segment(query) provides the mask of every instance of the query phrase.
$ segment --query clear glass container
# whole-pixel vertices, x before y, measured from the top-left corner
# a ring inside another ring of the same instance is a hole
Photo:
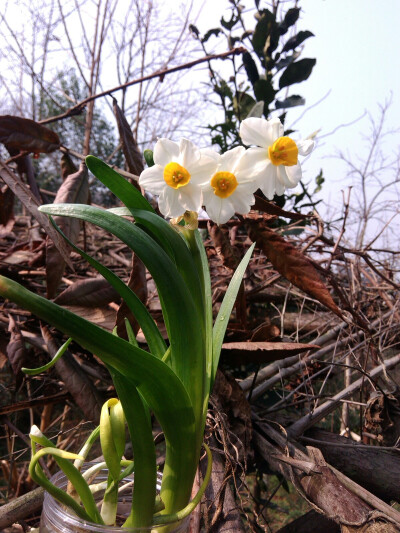
[[[163,525],[154,526],[146,528],[124,528],[113,526],[105,526],[86,521],[74,514],[72,510],[68,509],[46,492],[45,493],[44,500],[39,529],[39,533],[139,533],[165,533],[186,533],[188,529],[190,520],[190,515],[179,522],[172,523],[167,526]],[[121,493],[118,508],[118,515],[127,517],[130,510],[130,503],[132,499],[132,490]],[[51,478],[51,482],[58,487],[64,490],[67,488],[68,480],[63,472],[59,472]],[[107,480],[107,470],[100,471],[96,478],[96,483]],[[157,473],[157,494],[159,494],[161,487],[162,473]],[[124,479],[123,482],[133,482],[133,476]],[[102,495],[100,492],[98,498],[100,501]]]

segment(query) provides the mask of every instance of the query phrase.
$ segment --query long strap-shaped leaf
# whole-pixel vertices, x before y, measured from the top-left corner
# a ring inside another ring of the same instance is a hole
[[[84,258],[108,281],[124,300],[126,304],[137,319],[152,353],[162,359],[167,349],[166,345],[153,319],[145,306],[133,291],[115,274],[111,270],[104,266],[94,258],[87,254],[73,243],[68,238],[61,230],[50,216],[52,224],[57,230],[71,246],[75,250]]]
[[[205,249],[201,236],[198,230],[194,231],[190,230],[185,230],[181,233],[187,242],[196,266],[202,284],[202,288],[204,303],[203,311],[204,315],[206,344],[206,370],[204,376],[204,392],[205,390],[203,409],[203,415],[204,425],[207,416],[209,395],[211,392],[211,384],[213,380],[213,314],[212,305],[211,282],[207,255]]]
[[[130,205],[145,210],[156,213],[150,204],[139,191],[124,178],[114,170],[101,160],[92,155],[88,155],[85,160],[87,166],[92,173],[111,191],[126,205]]]
[[[163,478],[162,497],[167,513],[176,512],[185,506],[189,499],[198,459],[198,451],[193,408],[189,397],[182,383],[169,367],[158,358],[136,347],[61,307],[31,292],[12,280],[0,275],[0,295],[15,302],[71,337],[83,347],[92,352],[133,382],[155,414],[163,429],[166,439],[166,462],[168,469]]]
[[[191,288],[186,285],[173,262],[154,240],[134,224],[102,209],[91,206],[74,204],[54,204],[41,206],[41,210],[51,215],[59,215],[80,218],[103,228],[119,238],[136,253],[146,266],[153,277],[159,292],[171,347],[171,366],[182,381],[191,398],[193,407],[195,411],[197,436],[197,451],[200,452],[203,430],[202,424],[203,414],[203,382],[198,378],[204,374],[205,355],[204,336],[200,326],[204,318],[199,314],[199,310],[192,299]]]
[[[200,310],[204,305],[202,290],[202,281],[199,276],[194,259],[180,233],[161,217],[151,212],[129,207],[123,208],[113,208],[106,211],[120,215],[125,214],[132,215],[140,226],[157,241],[175,264],[182,277],[190,289],[193,298]]]
[[[227,326],[240,286],[242,280],[246,269],[251,257],[255,244],[253,243],[241,261],[233,276],[226,292],[214,325],[213,332],[213,365],[211,387],[214,381],[218,366],[222,344]]]

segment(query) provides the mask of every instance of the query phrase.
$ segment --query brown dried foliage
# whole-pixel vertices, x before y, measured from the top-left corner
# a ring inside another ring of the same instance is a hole
[[[4,144],[7,149],[30,152],[37,153],[49,153],[54,151],[60,147],[60,140],[57,134],[48,128],[32,120],[24,118],[8,115],[0,116],[0,142]]]
[[[258,247],[264,252],[276,270],[289,281],[313,298],[317,300],[323,304],[341,318],[342,313],[335,303],[331,295],[316,269],[310,260],[303,254],[289,241],[285,239],[269,228],[265,227],[261,227],[257,224],[251,224],[249,233],[250,237],[256,242]]]

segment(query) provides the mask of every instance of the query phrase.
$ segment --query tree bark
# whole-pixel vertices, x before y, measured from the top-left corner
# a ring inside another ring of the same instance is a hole
[[[342,472],[351,479],[364,487],[385,501],[395,500],[400,502],[400,488],[399,484],[400,474],[400,451],[395,449],[391,450],[359,444],[349,439],[318,428],[311,428],[301,440],[306,444],[316,447],[321,450],[327,462]]]

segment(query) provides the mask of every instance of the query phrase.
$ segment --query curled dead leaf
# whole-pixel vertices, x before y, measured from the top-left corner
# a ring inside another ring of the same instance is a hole
[[[9,115],[0,116],[0,142],[5,145],[7,149],[39,153],[49,153],[55,151],[60,145],[60,140],[57,134],[50,129],[32,120],[20,117]]]
[[[86,165],[82,163],[78,171],[68,176],[62,184],[57,193],[54,203],[77,203],[86,204],[89,196],[88,173]],[[46,249],[46,270],[47,292],[48,299],[54,296],[62,277],[65,269],[65,263],[51,240],[48,239]],[[78,219],[65,217],[55,216],[54,220],[68,238],[74,243],[78,240],[81,223]]]
[[[248,342],[240,342],[224,343],[222,346],[222,355],[229,363],[238,365],[250,363],[268,363],[311,350],[320,348],[319,346],[310,344],[279,342]]]
[[[27,355],[24,340],[19,328],[14,319],[12,315],[9,315],[9,325],[8,330],[10,333],[10,340],[7,347],[7,356],[16,379],[17,389],[22,378],[21,368],[26,365]]]
[[[255,194],[255,203],[252,207],[253,210],[261,211],[270,215],[275,216],[287,218],[294,220],[305,220],[311,218],[311,215],[306,215],[299,213],[286,211],[277,205]]]
[[[90,307],[102,307],[113,301],[119,301],[119,296],[116,290],[111,286],[107,280],[101,277],[78,280],[68,287],[55,298],[54,302],[60,305],[70,305]]]
[[[250,224],[249,233],[251,239],[256,242],[258,247],[262,249],[276,270],[289,281],[308,295],[322,303],[338,316],[342,318],[342,313],[335,303],[329,291],[325,285],[318,272],[310,260],[289,241],[280,236],[269,228],[261,227],[256,224]]]
[[[130,173],[139,176],[144,169],[143,158],[133,134],[132,130],[123,112],[118,105],[115,99],[113,101],[113,109],[116,119],[122,147],[126,163]],[[140,188],[136,182],[134,182],[138,189]]]
[[[231,243],[227,234],[225,230],[218,225],[210,221],[209,221],[207,225],[208,231],[212,240],[217,254],[220,258],[225,266],[233,270],[235,270],[240,262],[241,257],[238,251]]]

